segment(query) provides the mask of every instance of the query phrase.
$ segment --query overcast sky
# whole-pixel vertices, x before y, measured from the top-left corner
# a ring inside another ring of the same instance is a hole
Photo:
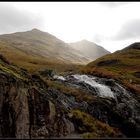
[[[123,48],[132,43],[140,40],[140,2],[0,2],[0,34],[10,33],[20,31],[25,31],[30,30],[34,28],[37,28],[43,31],[48,32],[54,35],[58,38],[66,42],[66,43],[78,41],[85,39],[96,43],[102,46],[106,49],[112,52]]]

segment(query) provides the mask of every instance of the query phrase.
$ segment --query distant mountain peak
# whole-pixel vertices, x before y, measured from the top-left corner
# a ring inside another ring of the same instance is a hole
[[[98,45],[93,42],[89,41],[85,39],[82,40],[77,42],[71,43],[68,44],[72,47],[72,48],[77,50],[84,54],[86,58],[87,57],[90,58],[92,60],[94,60],[102,56],[111,53],[105,49],[101,46]]]
[[[84,39],[83,39],[79,42],[90,42],[88,40]]]
[[[33,30],[27,31],[27,32],[31,34],[36,35],[46,36],[47,34],[47,37],[52,37],[56,39],[57,38],[53,35],[45,31],[40,30],[36,28],[31,29]]]
[[[132,44],[125,48],[124,49],[124,50],[129,49],[136,49],[140,50],[140,42],[136,42]]]
[[[90,41],[85,39],[83,39],[80,41],[78,42],[85,43],[94,43]]]
[[[91,60],[83,55],[82,55],[80,51],[73,49],[67,44],[63,41],[57,38],[51,34],[47,32],[42,31],[36,28],[34,28],[27,31],[22,32],[18,32],[6,35],[1,35],[0,37],[0,41],[5,42],[7,47],[11,46],[15,52],[19,52],[19,55],[22,54],[28,58],[28,55],[26,54],[29,54],[29,58],[35,56],[40,59],[45,61],[52,62],[57,62],[70,64],[74,63],[81,64],[86,64]],[[7,43],[8,41],[9,43],[9,44]],[[13,54],[15,54],[14,51]],[[41,58],[43,57],[44,59]],[[45,59],[47,58],[48,60]],[[26,62],[29,63],[31,62]],[[20,55],[19,57],[21,57]]]
[[[92,44],[97,45],[97,44],[91,41],[84,39],[80,41],[79,42],[79,43],[83,43],[86,44],[84,43],[88,44]],[[75,43],[76,43],[76,42],[75,41]],[[77,42],[77,43],[78,43],[78,42]]]
[[[34,27],[31,31],[37,32],[41,32],[39,29],[35,28]]]

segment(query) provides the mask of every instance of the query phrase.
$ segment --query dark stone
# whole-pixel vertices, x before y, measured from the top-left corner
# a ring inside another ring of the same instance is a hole
[[[134,75],[135,77],[140,78],[140,72],[135,72]]]
[[[76,131],[78,126],[75,126],[80,124],[80,122],[76,125],[71,122],[67,117],[67,114],[73,109],[77,109],[88,113],[97,119],[121,130],[126,136],[131,137],[140,137],[140,104],[131,92],[126,90],[114,80],[103,78],[96,78],[97,82],[101,83],[110,87],[114,93],[115,99],[107,97],[98,97],[98,91],[85,83],[74,80],[71,76],[67,77],[66,81],[60,83],[65,85],[67,81],[68,87],[75,85],[75,89],[76,88],[87,91],[87,95],[95,95],[95,98],[91,101],[85,101],[77,102],[74,96],[70,95],[52,87],[48,87],[44,81],[37,75],[32,75],[30,80],[30,84],[36,86],[31,88],[28,84],[21,80],[5,72],[0,71],[0,138],[6,138],[10,137],[15,138],[44,138],[57,137],[64,136],[71,133],[72,131]]]
[[[96,64],[98,66],[109,66],[119,64],[120,61],[116,59],[110,59],[112,60],[107,60],[101,61]]]
[[[0,59],[4,62],[8,64],[10,64],[8,60],[2,55],[0,53]]]
[[[43,76],[46,77],[53,77],[55,73],[54,71],[50,69],[47,69],[43,71],[38,72]]]

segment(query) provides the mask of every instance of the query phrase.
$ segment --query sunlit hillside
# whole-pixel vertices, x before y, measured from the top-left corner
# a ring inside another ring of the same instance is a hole
[[[140,43],[138,42],[139,43],[135,43],[123,49],[124,50],[117,51],[114,53],[106,55],[88,64],[83,70],[85,72],[90,74],[97,75],[103,77],[114,78],[123,81],[124,84],[130,88],[135,89],[135,90],[140,92],[140,86],[139,88],[140,82]]]

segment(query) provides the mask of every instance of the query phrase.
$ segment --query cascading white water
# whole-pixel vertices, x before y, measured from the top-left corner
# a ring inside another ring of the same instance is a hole
[[[75,74],[77,75],[73,75],[74,78],[81,82],[84,82],[97,89],[98,89],[98,92],[99,96],[103,96],[115,98],[114,95],[114,94],[108,86],[101,84],[97,83],[94,79],[95,78],[91,78],[86,75],[81,75]]]
[[[108,86],[101,84],[98,83],[94,80],[97,78],[93,77],[90,77],[86,75],[82,75],[76,74],[71,76],[75,77],[74,78],[80,82],[83,82],[91,86],[96,89],[97,89],[97,92],[98,96],[106,97],[110,97],[115,98],[114,94]],[[56,79],[64,81],[67,80],[62,76],[54,75],[53,78]]]
[[[67,80],[62,76],[54,75],[53,78],[56,79],[64,81]]]

